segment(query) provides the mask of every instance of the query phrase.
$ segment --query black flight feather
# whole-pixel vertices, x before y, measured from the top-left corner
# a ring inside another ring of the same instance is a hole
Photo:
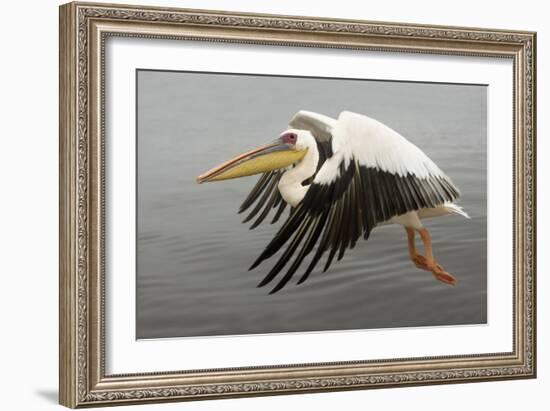
[[[368,238],[371,231],[377,225],[399,215],[427,207],[433,207],[448,201],[453,202],[458,196],[458,191],[450,181],[441,177],[430,176],[426,178],[420,178],[410,174],[402,176],[359,164],[353,159],[347,162],[343,160],[339,167],[339,177],[329,183],[323,184],[312,182],[303,200],[294,210],[269,244],[251,268],[255,267],[264,260],[272,256],[285,245],[292,236],[292,240],[273,268],[259,285],[264,285],[274,280],[292,256],[299,250],[291,266],[270,293],[275,293],[284,287],[295,274],[307,256],[317,247],[305,271],[299,279],[298,284],[303,283],[310,275],[325,252],[330,251],[322,271],[328,270],[335,258],[341,259],[347,249],[354,247],[359,236]]]

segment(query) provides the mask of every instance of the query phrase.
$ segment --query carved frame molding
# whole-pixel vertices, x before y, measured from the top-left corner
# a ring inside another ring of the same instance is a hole
[[[60,7],[60,403],[70,407],[258,395],[480,381],[517,378],[533,378],[536,374],[536,208],[536,142],[535,137],[536,33],[527,32],[296,17],[179,9],[156,8],[87,3],[70,3]],[[132,375],[105,375],[104,322],[104,128],[104,45],[109,36],[234,42],[270,45],[347,48],[365,50],[501,57],[513,59],[514,65],[514,335],[514,352],[478,355],[257,367]]]

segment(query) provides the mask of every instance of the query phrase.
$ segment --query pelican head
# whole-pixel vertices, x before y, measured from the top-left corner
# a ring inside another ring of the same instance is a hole
[[[276,139],[272,142],[250,151],[248,151],[208,171],[197,177],[198,184],[205,182],[219,181],[253,175],[278,169],[282,169],[297,163],[303,159],[312,143],[315,139],[310,132],[306,130],[290,129],[284,132]]]

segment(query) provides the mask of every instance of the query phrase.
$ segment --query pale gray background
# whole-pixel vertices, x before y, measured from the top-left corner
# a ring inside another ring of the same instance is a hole
[[[149,71],[138,71],[137,142],[137,170],[137,337],[144,338],[352,329],[485,323],[487,316],[486,257],[486,87],[481,85],[459,85],[277,77]],[[400,132],[426,152],[456,183],[463,195],[460,203],[473,218],[469,220],[454,216],[425,221],[433,236],[436,257],[445,268],[457,277],[459,286],[452,288],[434,280],[431,273],[416,269],[408,259],[405,232],[399,225],[375,229],[368,242],[361,242],[325,274],[316,271],[306,283],[296,287],[292,282],[278,294],[267,295],[269,288],[255,288],[274,262],[269,260],[253,271],[246,271],[275,233],[277,226],[263,225],[251,232],[235,212],[258,177],[199,185],[194,182],[197,175],[239,153],[271,140],[284,130],[289,119],[298,109],[307,109],[336,117],[341,110],[351,110],[374,117]]]

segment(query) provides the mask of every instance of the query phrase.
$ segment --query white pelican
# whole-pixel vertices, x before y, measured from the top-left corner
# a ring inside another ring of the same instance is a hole
[[[329,252],[323,271],[328,269],[335,256],[340,260],[348,248],[352,249],[361,235],[366,239],[376,226],[393,223],[402,225],[407,233],[409,257],[417,267],[433,273],[436,279],[450,285],[456,285],[456,279],[439,265],[433,256],[431,236],[422,223],[423,218],[455,214],[470,218],[454,201],[459,197],[459,191],[448,176],[420,149],[391,128],[367,116],[345,111],[340,114],[337,120],[314,112],[300,111],[291,119],[288,128],[274,142],[243,154],[197,177],[197,183],[222,180],[264,173],[241,206],[239,212],[243,212],[256,203],[245,223],[260,213],[250,229],[261,223],[272,209],[276,209],[272,223],[277,221],[288,203],[292,207],[289,216],[271,241],[250,268],[254,268],[289,243],[277,262],[259,285],[270,283],[298,251],[291,265],[270,293],[277,292],[290,280],[308,254],[315,252],[297,284],[306,280],[323,254]],[[425,255],[417,253],[415,238],[417,231],[423,243]]]

